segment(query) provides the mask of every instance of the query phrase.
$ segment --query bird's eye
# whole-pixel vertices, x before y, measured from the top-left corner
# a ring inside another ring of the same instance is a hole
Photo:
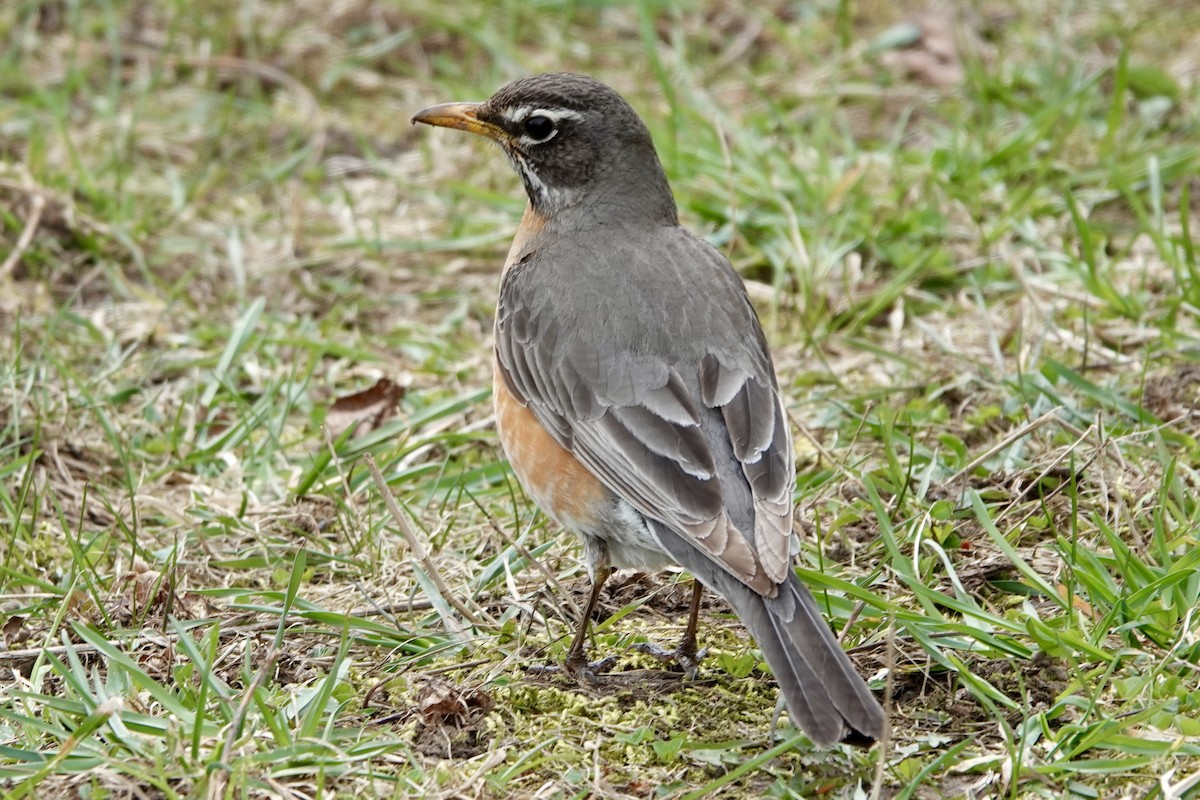
[[[534,141],[539,142],[548,140],[556,131],[555,122],[546,116],[538,114],[531,116],[525,120],[523,127],[526,134]]]

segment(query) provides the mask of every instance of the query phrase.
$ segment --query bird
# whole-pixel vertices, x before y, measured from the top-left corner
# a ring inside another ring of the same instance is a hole
[[[587,629],[606,579],[616,567],[650,571],[677,564],[696,577],[688,624],[675,656],[686,671],[695,674],[701,585],[722,595],[756,641],[781,690],[791,720],[819,747],[846,741],[865,745],[884,736],[887,716],[823,619],[813,595],[792,570],[794,461],[790,428],[765,335],[741,278],[719,250],[681,226],[676,203],[647,126],[619,92],[588,76],[559,72],[527,76],[502,86],[486,101],[442,103],[417,112],[412,122],[466,131],[496,142],[523,182],[528,201],[502,270],[494,327],[493,399],[498,437],[516,478],[543,513],[580,537],[591,584],[589,600],[562,666],[579,680],[594,681],[611,660],[590,664],[586,656]]]

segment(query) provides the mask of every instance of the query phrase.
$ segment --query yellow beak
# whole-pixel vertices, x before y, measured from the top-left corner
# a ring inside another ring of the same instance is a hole
[[[412,122],[462,130],[498,141],[504,141],[510,138],[508,133],[498,126],[478,119],[477,112],[483,103],[459,102],[435,105],[419,112],[413,116]]]

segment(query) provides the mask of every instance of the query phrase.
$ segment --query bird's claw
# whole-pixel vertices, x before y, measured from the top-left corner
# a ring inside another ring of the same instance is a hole
[[[641,642],[633,644],[633,649],[651,656],[665,664],[676,664],[681,667],[687,679],[694,680],[698,675],[700,662],[707,654],[707,648],[697,650],[694,645],[681,644],[672,650],[651,642]]]
[[[617,661],[617,656],[609,655],[596,661],[590,662],[583,658],[573,662],[569,660],[564,665],[566,672],[574,677],[582,684],[593,686],[600,682],[600,675],[611,670]]]
[[[569,656],[563,664],[535,665],[526,665],[525,670],[530,673],[541,674],[564,673],[574,678],[581,684],[593,686],[600,682],[600,676],[611,669],[617,663],[617,657],[612,654],[596,661],[589,662],[583,657],[576,658]]]

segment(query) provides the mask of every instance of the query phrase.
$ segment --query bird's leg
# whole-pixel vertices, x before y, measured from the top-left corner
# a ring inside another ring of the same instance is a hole
[[[528,672],[545,673],[555,672],[560,669],[583,683],[593,684],[598,682],[597,675],[610,669],[616,662],[616,656],[610,655],[595,662],[588,662],[586,655],[586,646],[588,627],[600,598],[601,591],[612,570],[607,550],[599,540],[584,539],[592,585],[587,605],[580,619],[565,660],[561,667],[554,665],[525,667]]]
[[[693,577],[693,593],[690,605],[689,618],[683,637],[676,651],[676,660],[684,670],[690,678],[694,679],[698,673],[699,662],[706,653],[697,649],[697,640],[698,620],[703,590],[703,585]]]
[[[595,662],[588,662],[586,655],[586,643],[589,624],[599,600],[602,588],[612,570],[605,559],[602,563],[596,565],[592,580],[592,588],[587,604],[564,662],[564,668],[567,673],[584,682],[595,683],[597,674],[611,668],[616,660],[615,656],[610,655]]]
[[[698,619],[703,589],[702,584],[693,578],[693,592],[690,606],[688,623],[679,645],[672,651],[653,643],[637,643],[634,648],[667,663],[676,662],[683,670],[688,679],[695,679],[699,671],[699,662],[706,656],[706,651],[698,649],[697,644]]]

